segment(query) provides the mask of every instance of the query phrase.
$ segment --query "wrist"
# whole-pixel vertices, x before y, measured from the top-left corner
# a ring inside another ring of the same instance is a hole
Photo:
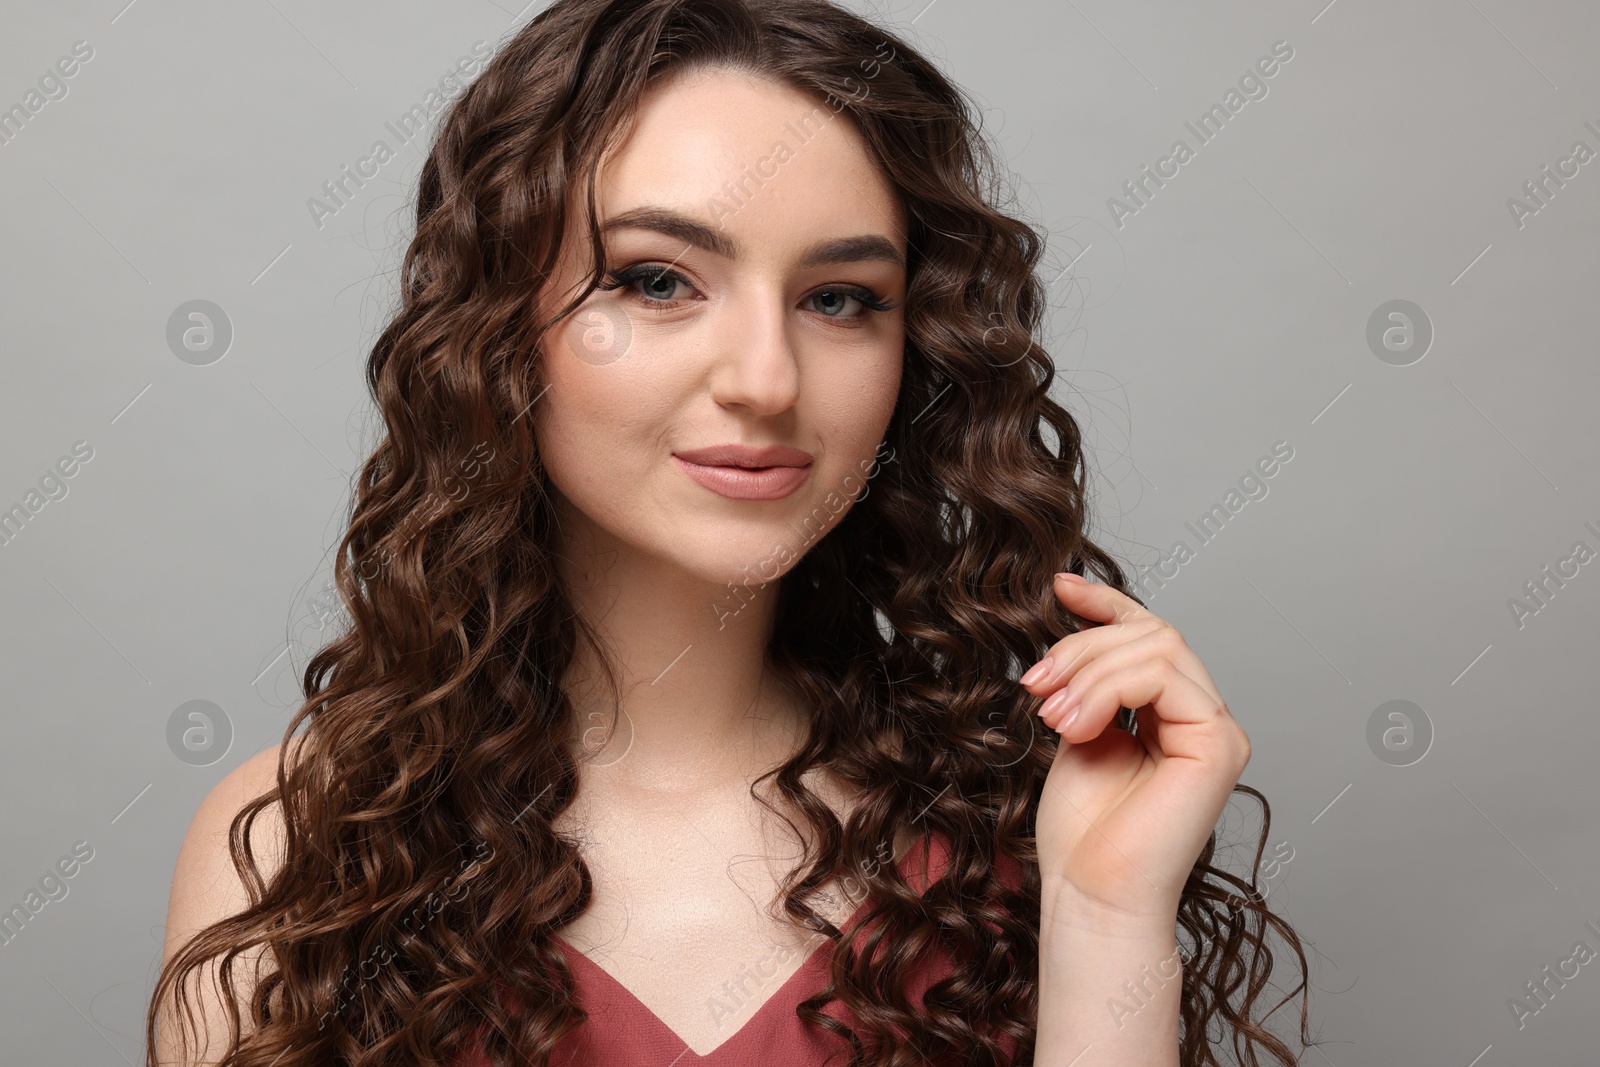
[[[1041,888],[1041,936],[1054,934],[1069,938],[1089,937],[1144,941],[1159,937],[1175,938],[1179,899],[1129,899],[1113,903],[1086,896],[1068,883],[1046,883]]]
[[[1176,1067],[1186,958],[1178,946],[1176,904],[1169,913],[1162,907],[1109,908],[1069,891],[1050,893],[1042,914],[1038,985],[1041,1008],[1035,1062],[1043,1067],[1069,1067],[1091,1049],[1098,1064]]]

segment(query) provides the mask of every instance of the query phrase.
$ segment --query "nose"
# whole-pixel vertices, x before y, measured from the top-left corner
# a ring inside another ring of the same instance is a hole
[[[791,323],[782,296],[768,293],[729,303],[723,310],[724,321],[718,333],[719,356],[711,378],[712,396],[721,407],[739,408],[758,416],[776,415],[792,407],[797,401],[800,380],[797,353],[790,332]]]

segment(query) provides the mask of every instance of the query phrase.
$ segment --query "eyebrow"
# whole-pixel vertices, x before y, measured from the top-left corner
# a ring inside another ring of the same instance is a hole
[[[661,208],[639,207],[622,213],[608,220],[602,227],[602,234],[624,228],[636,228],[654,231],[729,259],[738,259],[742,255],[736,241],[719,231],[679,212]],[[881,234],[863,234],[818,242],[803,253],[798,264],[801,270],[819,266],[870,261],[883,261],[904,268],[906,263],[893,244]]]

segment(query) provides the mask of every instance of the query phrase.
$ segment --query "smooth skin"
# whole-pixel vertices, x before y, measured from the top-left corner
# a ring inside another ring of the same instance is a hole
[[[581,747],[590,751],[576,802],[556,819],[558,827],[581,839],[596,889],[589,910],[558,933],[625,986],[698,1054],[707,1054],[736,1033],[821,941],[775,913],[780,882],[799,859],[800,844],[750,796],[751,781],[786,760],[804,736],[805,707],[762,669],[773,619],[777,577],[807,550],[806,520],[821,518],[812,544],[848,513],[835,507],[883,442],[898,394],[904,347],[903,313],[870,310],[859,297],[898,305],[906,297],[904,220],[895,196],[853,128],[825,102],[744,74],[705,71],[682,75],[650,92],[628,137],[601,165],[597,196],[610,273],[646,269],[623,286],[593,294],[548,348],[542,372],[549,391],[532,408],[541,453],[557,495],[563,575],[584,617],[601,621],[623,672],[620,726],[608,734],[610,699],[593,685],[594,663],[584,654],[565,679],[585,725]],[[816,456],[807,483],[780,501],[729,500],[693,482],[672,462],[672,452],[728,443],[793,446]],[[559,306],[586,281],[588,257],[576,217],[545,306]],[[853,803],[845,784],[820,771],[808,783],[843,817]],[[808,265],[815,253],[855,239],[845,259]],[[851,903],[838,886],[833,921],[844,919]],[[616,351],[616,317],[626,319],[627,348]],[[747,969],[763,979],[730,998]],[[786,810],[769,786],[767,800]]]
[[[775,604],[775,578],[845,514],[830,503],[877,454],[898,393],[905,332],[900,310],[872,311],[854,293],[897,304],[905,299],[905,217],[856,130],[824,102],[749,75],[715,70],[685,74],[652,89],[627,136],[600,165],[597,212],[606,236],[608,272],[650,263],[646,275],[592,296],[551,337],[541,369],[548,388],[530,411],[561,516],[558,558],[580,611],[600,627],[623,672],[619,728],[586,654],[565,679],[578,711],[572,734],[584,753],[578,798],[557,823],[581,842],[596,888],[590,910],[558,933],[630,990],[698,1055],[722,1045],[789,977],[820,938],[786,924],[773,903],[800,846],[749,794],[751,781],[787,758],[803,736],[807,708],[761,669]],[[1057,594],[1076,615],[1102,623],[1052,647],[1052,673],[1026,685],[1034,696],[1081,695],[1083,709],[1068,726],[1053,706],[1044,719],[1065,736],[1037,819],[1044,881],[1039,1065],[1081,1064],[1176,1064],[1176,982],[1117,1027],[1105,1002],[1172,949],[1179,890],[1248,756],[1248,745],[1200,663],[1171,628],[1110,588],[1057,581]],[[226,849],[226,825],[244,802],[272,787],[276,747],[234,769],[200,805],[178,858],[168,916],[167,950],[245,903]],[[725,442],[795,446],[817,457],[808,483],[782,501],[727,500],[687,479],[670,454]],[[587,252],[576,220],[541,306],[556,307],[584,281]],[[844,819],[854,803],[846,784],[818,771],[809,783]],[[215,1064],[226,1028],[215,994],[203,1001],[213,1042],[188,1064]],[[756,965],[772,975],[729,1013],[725,985]],[[1106,727],[1120,705],[1142,708],[1140,738]],[[760,165],[765,180],[734,204],[724,186]],[[840,885],[822,909],[841,922],[858,902]],[[592,338],[610,339],[623,321],[626,348],[596,356]],[[282,825],[264,816],[258,838],[270,858]],[[162,1065],[178,1063],[166,1024],[158,1041]],[[804,118],[813,132],[802,145],[792,135]],[[806,517],[826,520],[807,542]]]
[[[1176,953],[1176,915],[1184,883],[1251,756],[1248,738],[1231,714],[1205,667],[1175,628],[1114,588],[1062,573],[1053,583],[1061,605],[1093,624],[1058,641],[1041,661],[1022,675],[1026,690],[1043,699],[1038,714],[1061,738],[1036,818],[1042,882],[1040,999],[1037,1062],[1041,1067],[1074,1064],[1176,1066],[1182,964]],[[1138,736],[1110,726],[1121,707],[1137,709]]]

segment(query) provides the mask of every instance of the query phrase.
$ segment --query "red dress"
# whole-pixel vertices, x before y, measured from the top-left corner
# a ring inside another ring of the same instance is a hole
[[[558,936],[555,941],[567,959],[575,980],[577,1000],[589,1015],[588,1021],[558,1044],[550,1060],[552,1067],[599,1065],[606,1067],[778,1067],[819,1067],[833,1054],[849,1051],[845,1040],[802,1021],[795,1013],[797,1004],[825,988],[832,940],[825,940],[740,1028],[705,1056],[698,1055],[613,976]],[[915,844],[897,864],[909,883],[924,890],[947,869],[949,852],[943,835],[937,832]],[[920,1005],[926,990],[950,972],[949,958],[941,953],[937,963],[910,974],[911,1004]],[[1000,857],[999,871],[1002,881],[1015,888],[1020,882],[1020,864],[1008,857]],[[842,1003],[834,999],[820,1010],[852,1026],[858,1021]],[[926,842],[931,877],[925,884],[911,878],[909,871],[921,867]],[[476,1049],[474,1055],[459,1060],[459,1067],[488,1067],[487,1055]],[[1008,1055],[1015,1055],[1016,1042],[1004,1034],[996,1037]],[[849,930],[861,920],[864,907],[847,919],[841,929]],[[848,1055],[833,1060],[843,1064]]]

